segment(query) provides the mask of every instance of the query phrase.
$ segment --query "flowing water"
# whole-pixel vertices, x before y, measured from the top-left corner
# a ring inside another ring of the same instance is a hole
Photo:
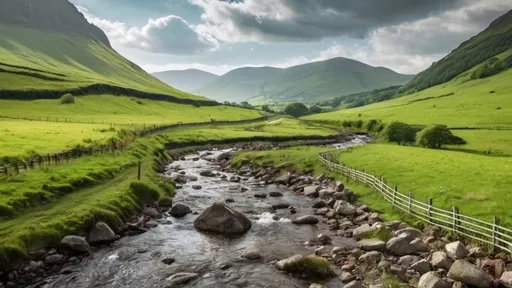
[[[203,159],[210,157],[214,158],[223,151],[211,151],[212,155],[193,161],[198,155],[188,155],[184,161],[177,161],[168,166],[168,171],[184,170],[187,175],[197,176],[198,180],[183,185],[182,189],[178,190],[173,202],[187,204],[195,213],[180,219],[169,217],[158,226],[141,235],[123,238],[110,246],[92,254],[75,267],[76,272],[68,275],[59,275],[36,287],[120,287],[131,288],[154,287],[169,287],[169,282],[165,279],[176,273],[183,272],[197,273],[201,276],[184,287],[309,287],[310,282],[303,281],[282,273],[268,262],[289,257],[295,254],[313,254],[316,247],[303,246],[304,242],[315,238],[318,234],[325,233],[330,234],[327,225],[321,221],[318,225],[295,225],[289,220],[301,215],[312,214],[312,200],[297,194],[283,186],[267,185],[254,179],[234,183],[215,177],[211,178],[199,176],[199,172],[206,169],[215,170],[219,168],[215,163]],[[252,220],[252,228],[240,238],[231,238],[199,232],[193,226],[194,219],[204,210],[215,202],[224,202],[228,197],[235,200],[227,205],[245,214]],[[273,215],[271,205],[285,202],[297,208],[298,213],[292,216],[288,209],[279,210]],[[259,249],[263,258],[255,261],[246,260],[241,255],[253,248]],[[273,191],[281,192],[284,196],[276,198],[256,199],[253,194],[262,192],[267,194]],[[351,239],[333,237],[332,247],[337,246],[343,247],[354,244]],[[338,279],[334,279],[327,283],[323,283],[329,287],[342,287]],[[171,265],[164,265],[161,260],[172,256],[176,261]],[[203,189],[197,190],[192,188],[193,185],[201,185]]]

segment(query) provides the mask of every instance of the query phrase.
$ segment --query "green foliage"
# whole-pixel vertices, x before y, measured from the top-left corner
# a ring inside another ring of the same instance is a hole
[[[372,119],[368,121],[366,125],[366,130],[370,132],[371,132],[377,127],[378,121],[374,119]]]
[[[495,75],[512,67],[512,55],[511,55],[503,61],[499,59],[496,57],[489,59],[486,63],[482,65],[478,68],[473,71],[471,75],[471,79],[477,79],[489,77]]]
[[[353,125],[354,127],[359,129],[362,128],[363,124],[363,121],[362,120],[358,120],[356,121],[355,121]]]
[[[400,288],[409,287],[409,286],[401,281],[396,275],[390,274],[385,274],[382,279],[382,288]]]
[[[463,139],[457,136],[453,135],[446,125],[436,125],[434,126],[428,127],[423,130],[419,133],[417,143],[421,146],[436,149],[438,149],[445,145],[461,145],[467,143]]]
[[[290,115],[297,118],[303,116],[307,115],[309,113],[309,109],[304,104],[299,102],[294,102],[296,103],[291,103],[286,106],[284,112],[288,115]]]
[[[320,107],[316,105],[312,105],[314,106],[309,107],[309,114],[314,114],[323,112],[323,109]]]
[[[408,143],[412,143],[415,142],[416,130],[411,126],[405,123],[395,121],[388,125],[384,131],[384,134],[387,140],[391,142],[395,142],[400,145]]]
[[[285,267],[285,270],[291,273],[302,275],[309,279],[322,279],[334,276],[335,274],[331,266],[327,260],[322,257],[311,256],[307,256]]]
[[[335,97],[332,99],[316,103],[321,106],[330,106],[334,108],[343,105],[347,109],[359,107],[373,103],[385,101],[393,98],[398,90],[402,86],[392,86],[384,88],[376,89],[369,91],[359,93],[340,96]]]
[[[68,94],[63,95],[60,99],[60,103],[63,104],[73,104],[75,103],[75,99],[73,95],[68,93]]]
[[[391,239],[393,234],[391,230],[388,228],[384,226],[382,226],[377,230],[372,232],[368,232],[362,235],[361,239],[378,239],[382,241],[386,242],[390,239]]]

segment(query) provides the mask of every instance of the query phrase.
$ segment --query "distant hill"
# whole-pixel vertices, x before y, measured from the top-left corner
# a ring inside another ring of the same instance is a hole
[[[413,76],[400,74],[384,67],[375,67],[353,60],[342,57],[295,66],[285,69],[269,67],[246,67],[233,70],[196,91],[199,94],[220,101],[233,101],[240,102],[248,99],[257,102],[263,100],[263,95],[267,95],[267,100],[278,102],[288,102],[292,101],[315,102],[331,98],[336,96],[357,93],[397,85],[406,84]]]
[[[211,100],[172,88],[152,76],[135,64],[124,58],[111,48],[108,38],[102,30],[88,22],[75,6],[66,0],[1,0],[0,8],[0,98],[21,99],[54,98],[59,97],[65,92],[71,92],[76,95],[97,94],[111,94],[132,96],[192,104],[200,102],[206,104],[215,104]]]
[[[194,69],[188,69],[186,70],[174,70],[152,73],[153,76],[165,83],[175,88],[185,91],[189,92],[193,92],[206,85],[214,80],[220,76],[200,70]]]
[[[512,48],[512,10],[492,22],[489,27],[477,35],[466,41],[448,55],[434,64],[426,70],[420,73],[409,83],[400,89],[400,92],[411,92],[420,91],[433,86],[450,81],[464,72]],[[512,64],[507,67],[497,68],[493,73],[502,71],[506,68],[512,67]],[[503,61],[497,64],[492,60],[490,66],[502,65]]]

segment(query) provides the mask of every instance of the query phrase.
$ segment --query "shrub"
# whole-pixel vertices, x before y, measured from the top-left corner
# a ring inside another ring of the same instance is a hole
[[[352,127],[352,122],[347,120],[345,120],[342,122],[342,126],[345,127]]]
[[[315,114],[323,112],[323,109],[321,107],[314,105],[309,108],[309,113],[311,114]]]
[[[411,126],[407,124],[400,122],[393,122],[387,126],[384,132],[387,140],[391,142],[395,142],[400,145],[408,143],[414,143],[416,136],[416,130]]]
[[[291,103],[286,106],[284,112],[288,115],[290,115],[296,118],[307,115],[309,113],[309,109],[303,103],[297,102],[295,103]]]
[[[75,99],[73,95],[68,93],[68,94],[63,95],[60,99],[60,103],[63,104],[73,104],[75,103]]]
[[[311,256],[306,256],[297,261],[291,263],[285,267],[285,270],[290,273],[302,275],[309,279],[322,279],[333,276],[334,274],[331,266],[327,260],[321,257]]]
[[[452,134],[448,127],[444,125],[436,125],[434,126],[428,127],[421,131],[421,132],[418,136],[418,145],[425,147],[436,149],[440,148],[444,145],[458,145],[465,144],[465,141],[461,138]]]
[[[358,120],[354,122],[354,127],[359,129],[362,128],[363,122],[362,120]]]
[[[371,121],[370,119],[366,125],[366,130],[369,131],[373,131],[373,130],[377,124],[378,123],[377,120],[373,119],[371,119]]]

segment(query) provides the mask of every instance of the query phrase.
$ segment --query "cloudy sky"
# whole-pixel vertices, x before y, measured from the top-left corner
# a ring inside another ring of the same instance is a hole
[[[512,8],[512,0],[71,0],[90,22],[103,29],[117,51],[150,72],[196,68],[218,74],[243,66],[267,66],[286,67],[336,57],[347,57],[375,66],[385,66],[398,72],[412,74],[420,72],[455,48],[462,42],[486,28],[492,21]]]

